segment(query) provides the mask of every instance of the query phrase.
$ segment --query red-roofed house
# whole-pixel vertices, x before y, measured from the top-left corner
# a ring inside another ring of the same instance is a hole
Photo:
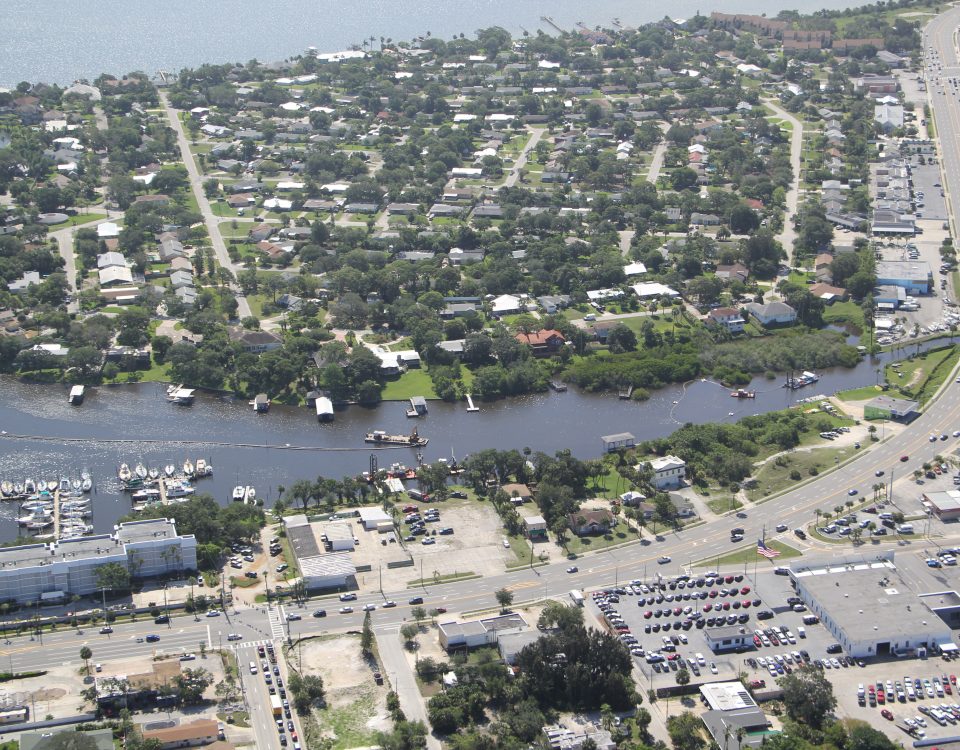
[[[516,340],[531,347],[534,356],[548,356],[559,350],[564,345],[565,340],[562,334],[558,331],[551,329],[545,329],[532,333],[517,333],[515,336]]]

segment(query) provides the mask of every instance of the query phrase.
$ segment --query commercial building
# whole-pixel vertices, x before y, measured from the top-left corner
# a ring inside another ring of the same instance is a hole
[[[381,508],[376,506],[372,507],[363,507],[358,509],[359,516],[364,529],[369,531],[374,530],[383,531],[384,529],[389,530],[393,530],[393,518]]]
[[[752,632],[742,625],[730,625],[708,628],[704,629],[704,638],[709,648],[715,653],[723,653],[735,651],[740,651],[752,648]]]
[[[196,541],[193,535],[177,535],[173,519],[151,519],[121,524],[115,527],[115,533],[48,543],[11,547],[0,550],[0,600],[27,603],[50,598],[87,595],[99,590],[97,569],[106,563],[116,563],[126,567],[133,578],[146,578],[196,570]]]
[[[874,398],[864,405],[864,418],[868,420],[879,419],[892,420],[902,422],[908,422],[919,416],[919,402],[904,400],[882,395]]]
[[[287,537],[297,562],[305,586],[308,590],[331,589],[341,589],[355,585],[356,568],[350,557],[350,553],[333,551],[325,554],[322,538],[318,539],[317,529],[304,514],[284,518]],[[350,541],[352,546],[353,538],[351,533]]]
[[[928,262],[917,260],[900,261],[896,260],[878,260],[876,266],[877,286],[890,285],[902,287],[911,293],[928,294],[933,287],[933,273]]]
[[[439,643],[446,651],[451,651],[464,648],[468,649],[497,643],[500,636],[507,633],[515,633],[529,631],[529,626],[520,614],[516,613],[509,614],[463,622],[452,621],[439,624]]]
[[[758,748],[772,733],[769,722],[748,691],[741,682],[717,682],[701,686],[700,692],[709,709],[701,715],[701,719],[716,743],[726,750],[739,750],[743,748]]]
[[[340,522],[326,524],[323,528],[326,543],[331,552],[350,551],[354,551],[354,537],[353,532],[348,524]]]
[[[547,523],[544,517],[539,515],[535,515],[524,518],[525,529],[528,537],[532,540],[538,539],[543,540],[547,539]]]
[[[197,719],[191,722],[175,726],[156,729],[142,729],[142,734],[144,741],[155,740],[163,750],[170,750],[174,748],[193,747],[207,745],[217,741],[219,736],[218,722],[210,719]]]
[[[960,518],[960,491],[956,490],[948,490],[939,492],[924,492],[922,495],[922,500],[925,507],[931,512],[943,521],[952,521]]]
[[[912,591],[895,566],[893,550],[874,555],[852,556],[837,560],[811,561],[790,567],[790,576],[797,594],[812,613],[818,616],[846,653],[854,657],[867,657],[917,653],[932,647],[952,646],[952,632],[944,621],[932,611],[923,599]]]
[[[613,740],[610,732],[592,724],[586,727],[576,726],[574,730],[561,725],[543,726],[543,732],[551,750],[580,750],[589,739],[597,750],[616,750],[617,745]]]

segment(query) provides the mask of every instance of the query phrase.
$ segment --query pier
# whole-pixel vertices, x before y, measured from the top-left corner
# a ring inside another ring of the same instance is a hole
[[[59,488],[53,492],[53,530],[54,538],[58,540],[60,539],[61,528],[60,505],[60,499],[61,493]]]
[[[467,408],[467,412],[478,412],[479,408],[475,406],[472,400],[472,395],[467,393],[465,397],[468,405]]]

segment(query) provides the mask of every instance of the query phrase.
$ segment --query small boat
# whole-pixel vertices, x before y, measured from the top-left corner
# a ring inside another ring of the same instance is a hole
[[[82,479],[78,478],[71,481],[71,488],[73,492],[80,492],[82,489]]]
[[[246,487],[238,485],[234,487],[232,494],[232,499],[235,501],[243,501],[245,497],[246,493]]]
[[[81,483],[81,491],[84,493],[89,493],[92,489],[92,478],[88,475],[83,477]]]
[[[174,477],[176,470],[175,464],[167,464],[164,468],[164,472],[167,477]]]
[[[130,481],[132,477],[132,473],[127,463],[121,463],[118,473],[118,477],[122,482],[126,482]]]
[[[51,527],[54,523],[52,518],[45,518],[41,517],[24,524],[29,530],[40,530]]]
[[[37,492],[37,488],[36,484],[32,478],[28,478],[24,480],[24,492],[31,495]]]
[[[61,513],[61,518],[66,519],[78,519],[92,516],[92,511],[88,509],[84,510],[77,509],[79,510],[69,510]]]
[[[39,500],[30,500],[32,501],[27,501],[21,504],[21,509],[34,512],[52,511],[52,504],[48,502]]]
[[[378,430],[366,434],[364,440],[368,443],[383,445],[398,445],[414,447],[426,446],[428,442],[428,438],[420,437],[416,428],[414,428],[409,435],[394,435],[388,434],[384,431]]]
[[[148,475],[151,480],[155,480],[159,478],[160,474],[159,470],[151,467],[148,471]]]
[[[84,399],[84,392],[85,390],[83,385],[76,385],[71,388],[68,400],[71,405],[81,405]]]
[[[25,516],[23,516],[17,519],[18,524],[22,526],[29,526],[32,524],[39,522],[48,522],[52,523],[52,510],[48,511],[36,511]]]
[[[4,480],[0,482],[0,494],[5,496],[9,496],[13,494],[14,486],[9,480]]]
[[[207,463],[204,458],[199,458],[196,463],[196,475],[200,477],[207,476],[211,473],[208,467]]]
[[[271,401],[267,395],[260,393],[248,404],[258,413],[266,413],[269,409],[271,405]]]
[[[13,490],[14,494],[18,496],[25,494],[24,485],[21,483],[13,483]]]
[[[191,477],[194,475],[195,468],[193,463],[188,459],[183,462],[183,471],[186,476]]]
[[[252,486],[247,486],[245,489],[244,502],[251,505],[256,505],[256,489]]]
[[[71,488],[71,481],[67,478],[61,478],[58,483],[58,487],[61,492],[69,492]]]
[[[146,467],[142,463],[138,463],[134,470],[135,474],[142,480],[147,478],[148,474]]]
[[[56,491],[60,485],[60,482],[57,480],[48,480],[46,483],[46,487],[51,493]],[[69,490],[69,480],[67,480],[66,490]]]
[[[730,396],[734,398],[743,399],[754,399],[756,395],[755,391],[748,391],[744,389],[738,389],[730,392]]]

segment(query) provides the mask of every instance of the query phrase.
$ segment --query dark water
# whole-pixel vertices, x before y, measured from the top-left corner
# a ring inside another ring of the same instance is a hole
[[[337,412],[334,423],[318,424],[311,408],[274,406],[267,415],[256,415],[246,401],[199,393],[193,407],[177,407],[167,403],[159,383],[87,389],[85,404],[76,408],[67,403],[68,387],[31,385],[5,377],[0,385],[0,478],[52,478],[89,469],[95,477],[94,526],[105,532],[130,508],[129,496],[119,493],[115,474],[120,462],[158,467],[203,457],[215,467],[214,477],[198,482],[198,488],[226,503],[235,484],[254,485],[260,498],[274,499],[281,485],[290,486],[297,478],[336,477],[368,470],[372,450],[362,442],[364,433],[376,429],[407,433],[415,423],[430,442],[422,451],[425,461],[464,456],[481,448],[529,448],[549,453],[569,447],[580,458],[597,457],[602,451],[600,435],[631,431],[639,441],[667,435],[685,422],[734,421],[744,416],[786,408],[798,399],[876,383],[878,369],[895,356],[885,355],[879,359],[862,361],[856,368],[824,371],[818,384],[793,392],[781,387],[783,376],[771,381],[758,377],[748,387],[758,392],[755,400],[736,400],[716,383],[702,381],[661,389],[645,402],[620,401],[615,395],[593,395],[571,390],[479,404],[479,413],[467,413],[464,404],[429,403],[429,416],[416,421],[404,417],[405,403],[390,402],[373,409],[353,407]],[[416,450],[402,448],[375,452],[381,469],[395,462],[416,464]],[[16,537],[14,503],[0,504],[0,539]],[[12,434],[51,437],[55,440],[13,439]]]
[[[576,22],[610,27],[614,17],[631,26],[665,18],[686,18],[715,11],[774,15],[785,7],[807,13],[823,8],[840,9],[852,4],[847,0],[694,0],[677,0],[665,6],[651,0],[595,0],[587,5],[579,0],[377,0],[285,0],[279,3],[256,0],[166,0],[160,4],[134,0],[3,0],[0,4],[0,23],[6,43],[0,45],[0,85],[13,86],[21,81],[69,84],[78,78],[93,79],[106,71],[118,75],[137,70],[153,75],[158,69],[176,72],[205,63],[246,62],[253,58],[267,63],[300,54],[312,45],[322,51],[338,51],[374,38],[374,50],[382,37],[405,41],[427,33],[445,39],[461,32],[472,38],[476,30],[498,25],[519,36],[521,31],[555,33],[555,29],[540,17],[549,16],[563,29],[572,30]]]

